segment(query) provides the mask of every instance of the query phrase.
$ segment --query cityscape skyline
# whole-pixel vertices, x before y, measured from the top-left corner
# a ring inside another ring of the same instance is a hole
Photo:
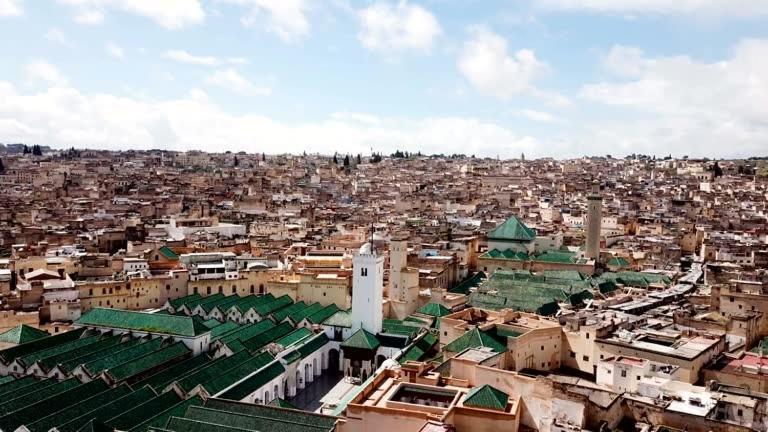
[[[643,154],[719,158],[759,157],[768,139],[768,112],[758,101],[768,96],[768,6],[763,2],[690,1],[680,5],[659,1],[584,1],[536,0],[521,2],[394,1],[390,2],[323,2],[258,0],[149,2],[67,0],[44,2],[3,0],[0,9],[0,142],[37,144],[60,148],[248,151],[252,153],[393,154],[396,150],[434,154],[463,154],[508,159],[524,154],[531,158]]]

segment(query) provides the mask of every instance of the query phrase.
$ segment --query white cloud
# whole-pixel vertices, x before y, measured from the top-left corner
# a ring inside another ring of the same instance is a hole
[[[11,142],[36,142],[63,148],[71,146],[118,149],[132,148],[139,149],[162,148],[173,150],[201,149],[210,151],[287,152],[297,153],[306,152],[369,154],[371,149],[388,154],[398,149],[427,153],[459,153],[495,156],[535,155],[541,148],[535,139],[520,135],[500,125],[471,118],[443,117],[409,120],[381,117],[365,114],[346,113],[315,121],[292,124],[281,122],[259,114],[232,115],[208,100],[204,92],[197,90],[180,99],[157,101],[104,94],[86,94],[69,87],[58,87],[31,94],[22,94],[10,83],[0,81],[0,135]]]
[[[109,42],[106,46],[107,53],[111,56],[117,59],[122,60],[125,58],[125,54],[123,48],[114,43]]]
[[[648,14],[698,14],[714,16],[728,16],[751,17],[757,15],[768,15],[768,2],[761,0],[535,0],[535,4],[545,10],[584,10],[603,13],[618,13],[623,14],[627,13]]]
[[[604,60],[604,66],[616,76],[615,80],[584,85],[579,93],[584,99],[608,106],[623,108],[633,121],[620,120],[593,126],[603,136],[610,136],[618,142],[643,148],[671,149],[701,154],[734,154],[747,155],[765,152],[765,144],[768,140],[768,104],[758,102],[768,100],[768,40],[746,39],[736,45],[730,58],[714,62],[698,61],[687,56],[649,57],[637,48],[615,46]]]
[[[19,16],[23,14],[23,10],[21,6],[21,0],[0,0],[0,17],[15,16]]]
[[[33,82],[40,81],[56,86],[63,86],[67,84],[67,80],[55,66],[43,60],[36,60],[27,64],[26,70],[28,79]]]
[[[71,47],[72,43],[66,35],[59,29],[54,27],[48,30],[45,35],[46,39],[52,42],[60,44],[64,46]]]
[[[183,50],[169,50],[165,52],[164,57],[171,60],[181,63],[205,66],[217,66],[225,63],[237,65],[247,64],[248,60],[243,57],[232,57],[223,59],[213,56],[205,56],[195,55]]]
[[[383,2],[379,2],[359,11],[358,16],[361,28],[358,38],[365,47],[373,51],[388,52],[411,49],[425,52],[431,50],[435,39],[442,33],[441,27],[434,15],[421,6],[410,4],[406,0],[401,0],[395,5]]]
[[[60,2],[74,7],[76,11],[75,21],[86,24],[92,24],[102,22],[106,9],[113,9],[145,17],[168,29],[177,29],[202,22],[205,17],[205,13],[199,0],[66,0],[57,0]]]
[[[308,17],[309,5],[308,0],[221,0],[231,3],[237,4],[247,8],[248,12],[242,17],[241,22],[244,26],[249,27],[264,24],[267,31],[276,34],[281,40],[291,43],[299,41],[308,35],[310,30],[310,25]]]
[[[485,28],[472,28],[470,32],[470,39],[464,43],[457,60],[457,66],[462,75],[481,93],[503,100],[507,100],[517,95],[526,94],[539,98],[554,106],[565,106],[570,105],[570,101],[564,96],[555,92],[536,88],[533,83],[536,79],[550,71],[548,65],[538,59],[533,51],[528,49],[520,49],[512,55],[508,52],[507,41],[499,35]]]
[[[536,110],[528,109],[523,109],[518,113],[522,116],[532,121],[548,123],[554,122],[557,120],[552,114],[545,112]]]
[[[230,69],[216,70],[213,74],[206,78],[206,83],[210,85],[217,86],[231,91],[237,93],[252,95],[267,95],[271,94],[271,88],[256,85],[233,69],[229,68]]]
[[[85,25],[94,25],[101,24],[104,20],[104,14],[97,10],[82,10],[74,16],[75,22]]]

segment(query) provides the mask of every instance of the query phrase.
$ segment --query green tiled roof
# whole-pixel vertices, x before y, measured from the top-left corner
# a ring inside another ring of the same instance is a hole
[[[50,336],[46,331],[22,324],[12,328],[0,334],[0,342],[15,344],[17,345],[30,342]]]
[[[328,338],[324,333],[320,333],[311,339],[307,341],[297,349],[303,359],[304,358],[310,355],[330,342]]]
[[[450,314],[451,310],[444,306],[438,303],[428,303],[417,310],[417,312],[427,315],[437,317],[441,317]]]
[[[536,236],[536,232],[525,225],[520,219],[515,216],[512,216],[503,223],[491,231],[487,235],[487,239],[498,240],[521,241],[527,242],[534,240]]]
[[[72,349],[50,356],[38,360],[38,364],[45,370],[49,370],[57,365],[65,363],[71,360],[77,359],[94,352],[99,352],[107,348],[119,345],[122,339],[123,335],[115,335],[113,336],[104,338],[94,343],[78,347],[72,347]]]
[[[284,422],[289,422],[295,425],[306,425],[316,427],[321,427],[328,431],[332,429],[338,419],[335,417],[319,414],[313,412],[288,409],[278,409],[264,405],[260,405],[231,401],[220,399],[208,399],[205,406],[212,409],[243,414],[255,417],[270,418],[276,418]]]
[[[116,382],[124,380],[157,368],[168,362],[174,361],[184,357],[190,355],[191,351],[183,342],[178,342],[165,348],[153,352],[141,357],[114,367],[105,372]]]
[[[126,431],[152,418],[158,413],[170,408],[180,402],[181,398],[174,392],[170,391],[159,395],[137,406],[131,407],[127,407],[127,411],[111,419],[104,422],[115,429]]]
[[[259,322],[250,324],[233,330],[230,332],[223,335],[219,338],[223,343],[228,344],[235,340],[243,341],[270,329],[276,326],[271,320],[264,320]]]
[[[530,258],[527,252],[521,251],[515,251],[508,249],[501,251],[497,249],[492,249],[484,254],[482,258],[504,259],[520,261],[525,261]]]
[[[344,310],[340,310],[323,322],[323,325],[330,326],[348,328],[352,328],[351,312]]]
[[[59,345],[43,350],[31,353],[17,359],[21,363],[26,366],[29,366],[38,360],[68,352],[75,349],[92,345],[98,342],[101,338],[101,334],[95,334],[87,337],[88,333],[81,338],[70,342],[66,344]]]
[[[119,386],[97,394],[83,400],[77,400],[75,404],[56,412],[47,415],[25,426],[31,432],[46,432],[55,426],[62,425],[102,406],[127,395],[132,391],[129,386],[124,383]]]
[[[146,385],[150,386],[157,391],[163,391],[169,384],[178,379],[192,373],[208,364],[213,360],[206,354],[202,354],[171,366],[160,371],[132,385],[136,388],[140,388]]]
[[[263,352],[232,368],[214,379],[202,384],[209,395],[214,395],[232,385],[243,379],[252,373],[259,370],[273,361],[274,357],[269,352]]]
[[[203,321],[203,326],[204,324],[207,328],[212,329],[222,324],[222,322],[214,318],[212,318],[207,320]]]
[[[506,350],[506,345],[495,338],[486,332],[481,331],[477,328],[474,328],[446,345],[442,350],[449,352],[458,353],[463,351],[468,348],[490,347],[495,352],[502,352]]]
[[[465,294],[465,295],[469,294],[470,290],[480,285],[483,280],[487,278],[486,274],[483,272],[477,272],[460,283],[456,286],[449,289],[449,292],[456,293]]]
[[[194,317],[149,313],[115,309],[95,308],[81,316],[75,323],[75,325],[104,327],[151,333],[156,333],[187,337],[195,337],[210,331],[198,318]]]
[[[509,395],[489,385],[482,385],[484,386],[472,388],[464,400],[464,405],[467,406],[492,410],[505,410],[508,402]]]
[[[162,427],[166,425],[171,416],[182,416],[190,406],[199,406],[203,404],[203,401],[198,395],[189,399],[182,401],[135,426],[128,432],[144,432],[153,427]]]
[[[63,367],[65,371],[71,371],[80,364],[87,364],[98,359],[107,358],[114,354],[139,344],[146,341],[146,339],[134,338],[127,338],[129,339],[118,344],[93,352],[84,355],[79,357],[70,359],[65,362],[61,363],[61,367]]]
[[[438,340],[437,336],[429,332],[418,339],[408,348],[400,359],[400,363],[404,363],[408,361],[419,361],[423,359],[425,354],[432,350]]]
[[[160,248],[159,247],[158,251],[169,260],[176,260],[180,257],[179,256],[169,248],[166,246],[164,246]]]
[[[175,432],[179,431],[190,432],[251,432],[245,429],[198,421],[192,420],[182,417],[172,416],[164,428],[151,428],[149,432]]]
[[[176,310],[181,306],[186,304],[195,303],[199,302],[202,298],[200,294],[196,293],[182,297],[177,298],[169,301],[170,305]]]
[[[251,354],[246,351],[240,351],[228,357],[221,357],[214,360],[203,367],[190,374],[186,375],[177,382],[179,388],[185,392],[190,392],[195,386],[212,380],[226,373],[227,371],[251,358]]]
[[[376,336],[369,332],[361,328],[346,340],[341,343],[341,348],[352,348],[370,350],[376,350],[380,345],[380,343]]]
[[[577,262],[576,255],[575,253],[566,251],[546,251],[534,257],[534,261],[567,264]]]
[[[83,365],[83,368],[88,371],[91,377],[103,371],[119,365],[126,362],[145,355],[160,348],[163,342],[159,337],[152,339],[144,339],[144,342],[127,348],[105,357],[101,357]]]
[[[284,366],[278,361],[274,361],[256,373],[247,378],[236,385],[230,388],[218,396],[225,399],[240,400],[246,397],[285,372]]]
[[[50,348],[56,346],[68,343],[81,337],[86,329],[76,329],[71,331],[48,337],[39,339],[9,348],[0,351],[0,358],[4,363],[8,364],[17,358],[35,352]]]
[[[241,325],[233,321],[227,321],[227,322],[216,327],[212,329],[211,334],[211,340],[216,340],[221,336],[227,334],[232,331],[238,329],[242,327]]]
[[[304,309],[309,306],[303,301],[298,301],[300,302],[295,303],[276,312],[272,315],[273,319],[277,322],[281,322],[291,314],[299,311]]]
[[[301,327],[282,337],[275,342],[280,346],[287,347],[313,335],[312,331],[306,328]]]
[[[60,394],[81,384],[77,378],[71,378],[60,382],[53,380],[47,380],[45,383],[49,385],[39,387],[36,391],[19,396],[15,395],[10,397],[17,396],[12,399],[6,400],[0,403],[0,415],[4,416],[48,398]]]
[[[578,280],[549,277],[542,274],[533,275],[529,272],[520,272],[499,270],[493,273],[487,281],[469,296],[468,304],[475,307],[498,310],[504,308],[533,312],[543,305],[554,301],[561,302],[567,301],[570,294],[578,293],[592,288],[591,281],[587,280]]]
[[[234,308],[238,310],[242,314],[246,313],[249,309],[254,308],[259,305],[271,302],[275,300],[274,296],[272,294],[268,293],[269,294],[256,296],[257,295],[251,295],[242,298],[236,303],[230,307],[230,311]]]
[[[299,311],[289,314],[289,317],[294,324],[298,324],[302,320],[307,317],[323,309],[323,306],[319,303],[314,303],[308,307]]]
[[[127,410],[140,404],[151,398],[156,396],[155,392],[149,387],[144,387],[112,401],[105,401],[97,408],[91,411],[86,412],[79,416],[64,423],[60,423],[57,427],[59,432],[75,432],[93,419],[103,422],[120,414]]]
[[[195,407],[187,412],[185,418],[192,420],[211,424],[220,425],[253,431],[308,432],[327,432],[331,429],[321,426],[316,423],[305,424],[292,422],[290,418],[284,418],[284,411],[293,411],[284,409],[270,407],[262,405],[277,412],[271,416],[258,416],[228,411],[215,410],[207,407]]]
[[[289,323],[285,322],[255,336],[246,340],[241,340],[244,347],[252,352],[254,352],[261,349],[268,344],[286,335],[294,329]]]
[[[288,295],[284,295],[271,302],[258,305],[253,308],[259,315],[263,317],[281,309],[294,303],[293,301]]]
[[[629,261],[622,257],[613,257],[608,261],[607,265],[613,267],[629,267],[630,265]]]
[[[22,425],[30,423],[40,418],[48,413],[53,413],[73,405],[82,400],[87,399],[108,389],[107,384],[102,380],[95,380],[87,383],[78,385],[62,392],[51,394],[47,397],[36,402],[25,406],[0,418],[0,430],[8,431],[12,431]]]
[[[337,305],[332,303],[322,309],[307,317],[308,321],[313,324],[320,324],[335,314],[339,309]]]
[[[0,400],[7,399],[3,397],[11,393],[18,394],[24,394],[19,392],[22,389],[29,386],[37,385],[43,382],[37,380],[31,376],[26,376],[7,382],[3,383],[0,387]]]

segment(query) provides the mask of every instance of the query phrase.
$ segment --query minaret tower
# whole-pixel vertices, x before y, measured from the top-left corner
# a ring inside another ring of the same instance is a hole
[[[371,333],[376,334],[382,331],[383,312],[382,308],[383,297],[384,256],[377,254],[372,243],[364,244],[353,258],[353,280],[352,303],[352,331],[354,332],[362,328]]]
[[[585,254],[588,259],[593,259],[597,260],[599,258],[600,250],[601,223],[602,213],[602,197],[599,193],[599,189],[596,187],[592,194],[587,197],[588,204],[586,226],[587,227],[586,238],[586,247]]]

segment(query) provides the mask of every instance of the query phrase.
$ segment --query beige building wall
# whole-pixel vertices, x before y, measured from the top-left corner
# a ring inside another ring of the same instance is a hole
[[[0,312],[0,332],[4,331],[22,324],[38,328],[39,324],[39,312],[18,312],[11,310],[5,310]]]

